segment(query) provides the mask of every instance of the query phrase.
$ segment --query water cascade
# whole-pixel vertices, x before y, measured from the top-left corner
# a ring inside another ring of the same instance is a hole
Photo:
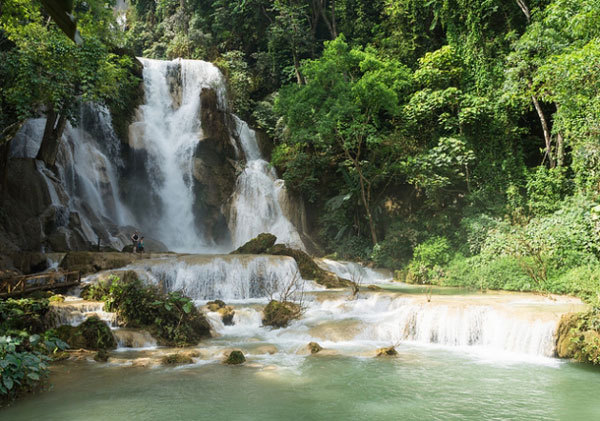
[[[269,232],[277,236],[278,241],[303,250],[304,246],[296,229],[284,214],[280,201],[285,200],[286,191],[282,182],[278,180],[275,170],[263,159],[257,142],[256,133],[244,122],[236,117],[236,129],[247,161],[245,168],[238,178],[232,206],[229,224],[232,232],[233,244],[235,249],[262,232]]]

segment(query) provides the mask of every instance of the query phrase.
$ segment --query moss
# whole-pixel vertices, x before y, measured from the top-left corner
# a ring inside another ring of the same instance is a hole
[[[274,245],[277,239],[273,234],[267,233],[262,233],[255,238],[249,241],[230,254],[263,254],[270,248]]]
[[[312,280],[328,288],[338,288],[349,287],[352,283],[348,280],[341,278],[334,274],[319,267],[308,254],[301,250],[290,248],[282,244],[277,244],[267,250],[267,254],[288,256],[294,258],[298,266],[302,278]]]
[[[215,301],[210,301],[206,304],[209,310],[210,311],[215,312],[222,308],[223,308],[227,305],[221,300],[213,300]]]
[[[178,353],[175,353],[166,355],[161,358],[161,365],[177,365],[192,364],[193,360],[191,356],[186,354]]]
[[[49,302],[63,302],[65,301],[65,297],[63,295],[57,294],[55,295],[54,295],[49,298]]]
[[[108,325],[97,317],[93,316],[87,319],[81,324],[77,326],[64,325],[59,327],[55,330],[57,337],[67,343],[71,348],[75,349],[80,348],[92,350],[111,349],[116,348],[117,344],[115,339]]]
[[[315,354],[319,352],[323,349],[318,343],[314,342],[310,342],[307,346],[308,349],[311,354]]]
[[[378,349],[377,348],[376,355],[378,357],[398,356],[398,353],[395,348],[396,347],[390,346],[392,347],[386,347]]]
[[[264,308],[262,321],[263,325],[277,328],[286,327],[291,321],[300,317],[301,313],[301,306],[292,302],[271,300],[268,305]]]
[[[233,319],[235,312],[232,306],[228,306],[221,300],[215,300],[207,303],[207,307],[210,311],[219,313],[224,324],[227,325],[233,325]]]
[[[243,351],[235,350],[229,353],[223,362],[226,364],[233,365],[238,365],[243,363],[247,360],[242,352]]]
[[[556,355],[561,358],[571,358],[581,362],[591,363],[596,365],[600,364],[600,314],[596,311],[592,311],[585,313],[571,313],[562,315],[557,332],[556,349]]]

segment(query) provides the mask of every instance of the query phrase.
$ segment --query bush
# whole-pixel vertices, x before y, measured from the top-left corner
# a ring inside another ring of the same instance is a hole
[[[134,272],[130,271],[124,274],[123,281],[114,275],[106,282],[101,282],[90,287],[85,294],[85,298],[104,301],[106,310],[117,313],[120,320],[128,327],[148,329],[161,345],[182,346],[196,345],[203,337],[210,336],[210,325],[202,313],[196,308],[191,300],[178,292],[173,292],[166,294],[153,285],[145,285]]]
[[[451,256],[451,251],[450,246],[446,238],[442,237],[433,237],[414,248],[413,259],[408,267],[407,281],[414,283],[428,284],[439,283],[444,276],[444,270],[441,268],[449,263]]]
[[[25,330],[31,334],[44,332],[46,326],[44,319],[49,309],[49,299],[39,299],[23,298],[21,299],[8,299],[0,301],[0,331],[3,334],[10,334],[16,331]]]

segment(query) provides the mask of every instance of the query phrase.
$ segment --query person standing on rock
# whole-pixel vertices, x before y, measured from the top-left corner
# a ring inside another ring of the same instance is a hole
[[[136,230],[131,237],[131,238],[133,245],[133,253],[136,253],[138,247],[138,243],[140,238],[138,233]]]
[[[144,237],[142,236],[138,242],[137,244],[137,248],[139,253],[143,253],[144,251]]]

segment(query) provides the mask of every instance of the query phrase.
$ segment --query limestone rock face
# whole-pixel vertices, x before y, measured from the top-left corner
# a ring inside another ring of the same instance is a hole
[[[579,320],[579,315],[575,313],[569,313],[563,315],[560,320],[557,331],[556,348],[556,355],[560,358],[574,358],[574,348],[572,345],[572,340],[575,336],[575,333],[571,330],[576,328]]]
[[[85,252],[75,251],[67,253],[60,264],[60,268],[69,271],[79,271],[82,276],[104,270],[114,269],[123,267],[135,261],[139,257],[135,254],[131,253],[109,252]]]

